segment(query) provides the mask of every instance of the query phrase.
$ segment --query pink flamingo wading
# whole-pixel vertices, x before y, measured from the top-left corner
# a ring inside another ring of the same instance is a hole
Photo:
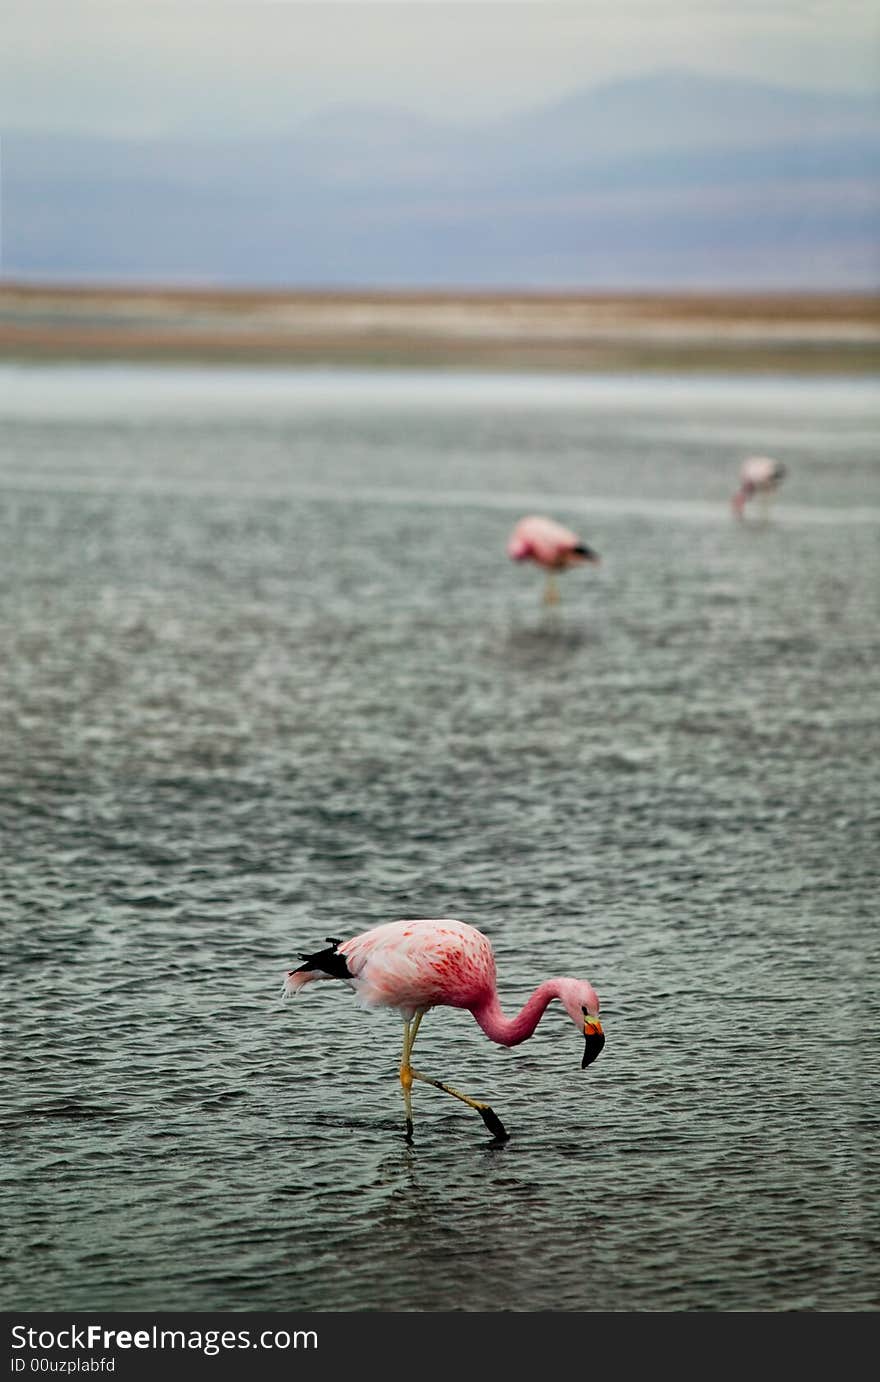
[[[360,1004],[368,1008],[384,1007],[396,1009],[403,1019],[403,1047],[399,1075],[404,1100],[407,1142],[413,1141],[412,1086],[416,1080],[432,1085],[476,1110],[495,1139],[504,1140],[509,1135],[490,1106],[412,1068],[411,1053],[421,1022],[431,1008],[439,1006],[468,1009],[489,1039],[504,1046],[515,1046],[531,1037],[551,1000],[559,999],[585,1040],[582,1069],[596,1059],[605,1044],[597,994],[587,981],[568,977],[549,978],[537,986],[517,1016],[509,1018],[502,1011],[497,992],[494,952],[488,938],[474,927],[455,919],[399,920],[383,924],[347,940],[327,938],[329,948],[301,957],[306,963],[287,973],[283,992],[290,997],[315,980],[340,979],[354,991]]]
[[[529,515],[519,521],[510,535],[507,545],[508,556],[514,561],[531,561],[545,569],[547,576],[543,599],[545,604],[558,604],[560,597],[555,575],[573,566],[587,563],[598,564],[601,557],[576,534],[547,516]]]
[[[740,485],[731,500],[734,515],[741,520],[747,502],[757,495],[761,497],[766,517],[766,507],[770,497],[778,488],[786,474],[786,467],[780,462],[766,456],[749,456],[743,462],[740,469]]]

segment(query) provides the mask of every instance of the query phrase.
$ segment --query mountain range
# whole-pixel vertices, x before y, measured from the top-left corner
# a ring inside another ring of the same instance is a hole
[[[430,120],[393,108],[334,105],[288,132],[262,139],[166,136],[156,141],[117,137],[112,130],[84,137],[50,129],[11,129],[1,135],[3,278],[307,288],[369,288],[651,290],[877,291],[880,281],[880,105],[876,98],[860,98],[676,71],[619,81],[578,91],[541,108],[482,123]]]

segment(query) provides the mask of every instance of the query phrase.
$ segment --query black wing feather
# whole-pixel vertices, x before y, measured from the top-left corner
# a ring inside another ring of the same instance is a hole
[[[347,965],[344,955],[338,953],[337,947],[341,943],[339,939],[331,938],[326,938],[330,943],[330,948],[308,955],[302,953],[300,957],[306,962],[293,971],[294,973],[312,970],[319,970],[333,977],[347,979],[352,977]]]

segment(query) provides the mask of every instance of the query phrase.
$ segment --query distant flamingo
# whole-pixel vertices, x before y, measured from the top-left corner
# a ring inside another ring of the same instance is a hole
[[[414,1069],[409,1058],[424,1014],[435,1005],[468,1009],[491,1041],[511,1047],[531,1037],[549,1003],[558,997],[585,1040],[582,1069],[596,1059],[606,1042],[598,1014],[599,998],[586,980],[562,977],[546,979],[534,991],[517,1016],[507,1019],[499,1005],[493,949],[487,937],[470,925],[454,919],[435,920],[401,920],[383,924],[343,942],[328,937],[329,948],[303,958],[305,963],[287,974],[283,991],[290,997],[311,981],[335,978],[347,983],[364,1007],[392,1007],[400,1013],[404,1022],[403,1049],[399,1073],[405,1106],[407,1142],[413,1141],[412,1082],[419,1079],[473,1107],[496,1139],[507,1139],[505,1128],[490,1106]]]
[[[531,515],[520,519],[508,539],[507,552],[511,560],[535,562],[546,570],[547,576],[543,599],[546,604],[557,604],[560,597],[555,575],[575,565],[586,563],[599,564],[600,556],[585,544],[575,533],[547,517]]]
[[[761,496],[765,505],[770,496],[780,485],[786,473],[786,468],[782,463],[766,456],[750,456],[743,461],[740,471],[740,487],[733,496],[731,502],[735,516],[741,520],[746,502],[756,495]]]

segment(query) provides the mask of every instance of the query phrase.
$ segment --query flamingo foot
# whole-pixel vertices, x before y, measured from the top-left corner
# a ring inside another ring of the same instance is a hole
[[[488,1104],[481,1107],[478,1106],[478,1111],[486,1127],[496,1140],[503,1141],[509,1140],[509,1135],[500,1120]]]
[[[416,1070],[412,1070],[413,1078],[420,1080],[448,1094],[464,1103],[478,1112],[487,1128],[497,1140],[503,1141],[508,1140],[508,1135],[502,1123],[489,1105],[464,1094],[442,1081],[427,1076]]]

